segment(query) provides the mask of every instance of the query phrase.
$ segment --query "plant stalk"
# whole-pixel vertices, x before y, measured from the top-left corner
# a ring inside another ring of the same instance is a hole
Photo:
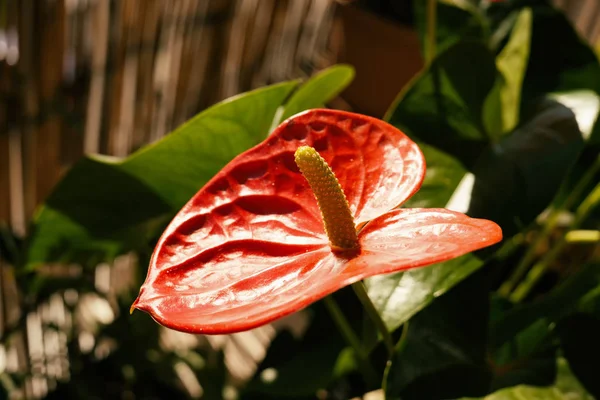
[[[390,333],[385,323],[369,297],[363,282],[361,281],[352,284],[352,288],[363,306],[364,309],[374,323],[382,338],[390,357],[394,352],[394,344]]]
[[[436,34],[437,14],[437,0],[427,0],[426,19],[426,47],[426,58],[425,56],[426,65],[430,66],[436,56],[437,32]]]
[[[527,296],[539,281],[549,267],[568,243],[567,238],[566,234],[540,261],[533,266],[527,275],[526,279],[517,287],[510,297],[513,302],[519,302],[526,298]],[[593,190],[589,194],[582,202],[577,209],[575,214],[575,218],[570,229],[576,231],[589,215],[600,203],[600,184],[597,184]]]
[[[593,243],[600,242],[600,230],[573,230],[566,233],[565,240],[569,243]]]
[[[368,354],[361,344],[359,339],[356,335],[342,311],[332,295],[331,295],[324,298],[324,303],[328,310],[334,322],[337,326],[339,331],[346,341],[353,349],[356,356],[359,360],[359,363],[365,380],[370,384],[377,384],[378,380],[377,374],[370,362]]]
[[[591,182],[595,175],[600,169],[600,155],[586,172],[579,181],[562,205],[556,208],[552,209],[545,222],[541,230],[538,234],[533,242],[528,248],[525,254],[507,281],[502,284],[498,291],[501,296],[508,297],[513,289],[518,285],[520,281],[526,274],[529,267],[536,257],[536,251],[543,242],[548,239],[554,228],[557,226],[561,212],[572,207],[575,202],[580,198],[587,185]]]

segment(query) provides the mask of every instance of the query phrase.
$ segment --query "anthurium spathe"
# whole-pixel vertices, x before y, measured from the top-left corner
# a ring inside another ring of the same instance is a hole
[[[262,143],[235,158],[197,193],[177,215],[160,238],[152,257],[146,280],[133,307],[148,312],[160,323],[170,328],[187,332],[211,334],[236,332],[259,326],[301,309],[341,288],[373,275],[390,273],[423,266],[453,258],[501,241],[501,230],[495,223],[443,209],[401,209],[397,208],[419,189],[425,173],[425,162],[419,147],[399,130],[383,121],[357,114],[331,110],[311,110],[286,120]]]

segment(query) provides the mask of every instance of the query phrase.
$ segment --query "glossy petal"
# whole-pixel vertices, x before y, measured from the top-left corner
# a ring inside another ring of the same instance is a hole
[[[146,298],[137,307],[150,313],[162,324],[175,329],[198,333],[219,333],[241,331],[267,323],[303,308],[315,301],[348,285],[370,276],[413,268],[453,258],[497,242],[502,236],[498,226],[490,221],[470,218],[462,214],[443,209],[402,209],[392,211],[368,224],[359,236],[361,251],[359,255],[351,259],[336,256],[325,246],[315,246],[305,252],[303,246],[285,245],[254,241],[231,242],[220,248],[218,257],[210,253],[205,255],[202,268],[196,268],[194,263],[170,269],[168,274],[162,274],[146,292]],[[155,288],[168,288],[174,295],[164,295],[162,289],[155,292]],[[243,259],[238,255],[244,253]]]
[[[414,208],[393,210],[370,222],[360,233],[361,256],[350,261],[344,271],[343,275],[359,276],[363,278],[376,275],[400,271],[445,261],[494,244],[502,240],[502,231],[498,225],[489,220],[470,218],[464,214],[444,209],[424,209]]]
[[[226,333],[250,329],[294,312],[347,285],[369,276],[428,264],[460,255],[500,240],[499,228],[491,222],[470,219],[463,215],[444,210],[392,210],[418,190],[424,175],[424,161],[418,147],[397,129],[381,121],[359,115],[329,110],[312,110],[287,120],[263,143],[237,157],[198,192],[173,220],[159,241],[151,260],[147,278],[133,307],[148,312],[163,325],[179,330],[200,333]],[[294,162],[294,151],[303,144],[314,147],[329,164],[340,181],[358,225],[367,223],[359,234],[361,253],[350,258],[339,257],[330,251],[315,198]]]

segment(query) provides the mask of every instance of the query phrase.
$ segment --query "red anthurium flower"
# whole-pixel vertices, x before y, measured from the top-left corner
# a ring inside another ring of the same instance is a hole
[[[147,278],[133,307],[150,313],[159,323],[176,330],[206,334],[229,333],[254,328],[301,309],[341,288],[370,276],[400,271],[447,260],[498,242],[502,236],[500,228],[491,221],[476,219],[444,209],[397,209],[420,188],[425,172],[425,161],[417,145],[399,130],[382,121],[361,115],[331,110],[311,110],[286,120],[262,143],[235,158],[199,191],[177,215],[160,238],[151,260]]]

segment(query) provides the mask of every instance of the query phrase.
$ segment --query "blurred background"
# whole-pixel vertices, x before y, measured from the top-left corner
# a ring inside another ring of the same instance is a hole
[[[0,226],[5,255],[25,237],[31,217],[66,171],[86,153],[122,157],[157,140],[200,111],[217,102],[244,91],[293,78],[306,78],[335,63],[348,63],[356,69],[356,79],[331,106],[381,117],[402,87],[424,66],[410,0],[122,0],[0,0]],[[111,264],[102,263],[90,269],[77,265],[48,265],[36,273],[52,281],[32,299],[20,289],[8,256],[0,257],[0,398],[147,399],[178,398],[234,399],[241,385],[251,379],[277,329],[288,328],[297,335],[305,328],[301,314],[251,332],[227,336],[202,337],[167,331],[139,312],[130,317],[127,310],[145,272],[134,255],[124,255]],[[554,0],[554,5],[564,11],[583,39],[595,46],[600,39],[600,0]]]

